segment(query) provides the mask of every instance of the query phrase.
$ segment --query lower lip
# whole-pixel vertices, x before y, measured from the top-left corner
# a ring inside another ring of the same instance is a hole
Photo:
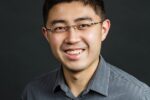
[[[83,51],[79,54],[67,54],[65,51],[65,56],[70,60],[79,60],[81,55],[84,51]]]

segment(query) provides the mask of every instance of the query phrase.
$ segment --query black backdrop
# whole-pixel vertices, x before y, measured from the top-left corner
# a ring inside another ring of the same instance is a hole
[[[42,12],[41,7],[42,9],[43,0],[1,0],[0,3],[0,46],[1,44],[0,53],[0,100],[19,100],[21,93],[28,82],[37,76],[54,69],[53,64],[58,64],[53,57],[51,53],[48,45],[46,41],[43,37],[41,33],[42,19]],[[112,23],[112,26],[106,41],[103,44],[102,54],[107,61],[119,67],[124,70],[133,75],[142,81],[150,85],[150,59],[149,61],[150,55],[150,38],[149,40],[150,34],[150,0],[105,0],[107,14],[110,19]]]

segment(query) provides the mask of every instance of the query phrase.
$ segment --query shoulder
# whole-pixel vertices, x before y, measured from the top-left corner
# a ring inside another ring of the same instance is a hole
[[[32,98],[32,95],[33,97],[36,93],[37,98],[39,94],[41,96],[42,94],[45,95],[47,94],[48,96],[48,93],[52,92],[53,86],[55,83],[57,75],[60,69],[61,68],[58,68],[48,73],[46,73],[37,78],[36,78],[30,82],[28,83],[23,92],[22,96],[22,100],[26,100],[27,99],[23,99],[28,97]]]
[[[110,68],[110,78],[111,84],[110,82],[111,88],[111,89],[115,89],[119,90],[115,92],[119,92],[118,91],[121,93],[124,93],[121,95],[125,95],[128,100],[132,99],[133,100],[150,100],[150,87],[143,82],[142,82],[133,76],[126,72],[120,69],[119,68],[107,63],[107,66],[111,67]],[[146,98],[148,99],[143,99]]]

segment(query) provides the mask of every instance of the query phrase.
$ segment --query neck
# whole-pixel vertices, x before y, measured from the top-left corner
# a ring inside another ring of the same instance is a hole
[[[79,96],[81,93],[87,86],[91,78],[96,70],[96,69],[98,65],[99,59],[97,62],[92,65],[81,71],[71,71],[68,69],[66,69],[63,67],[64,76],[66,80],[66,82],[72,92],[75,97]]]

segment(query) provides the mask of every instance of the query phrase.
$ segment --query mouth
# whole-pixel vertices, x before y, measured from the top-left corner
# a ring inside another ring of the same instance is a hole
[[[81,55],[85,50],[86,49],[68,49],[64,51],[67,58],[71,60],[76,60],[80,59]]]
[[[85,49],[71,49],[73,50],[69,49],[71,50],[67,50],[64,52],[70,55],[77,55],[81,54],[84,50]]]

